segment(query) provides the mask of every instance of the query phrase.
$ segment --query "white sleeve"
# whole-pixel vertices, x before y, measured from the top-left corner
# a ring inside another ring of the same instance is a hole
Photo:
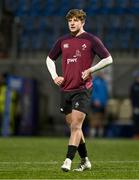
[[[54,79],[59,76],[57,74],[56,72],[56,68],[55,63],[52,59],[50,59],[48,55],[46,59],[46,64],[49,71],[53,80]]]
[[[104,68],[105,67],[113,63],[113,60],[111,56],[107,56],[109,57],[103,59],[98,63],[90,68],[92,73]]]

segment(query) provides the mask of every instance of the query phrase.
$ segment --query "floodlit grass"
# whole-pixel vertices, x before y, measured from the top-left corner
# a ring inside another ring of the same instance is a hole
[[[130,139],[120,139],[122,140],[114,139],[87,139],[86,143],[87,143],[89,153],[89,157],[93,165],[92,171],[79,172],[75,172],[71,171],[66,173],[61,171],[60,166],[61,166],[66,154],[68,139],[60,138],[47,138],[41,137],[39,138],[0,138],[0,179],[139,179],[139,141]],[[78,165],[79,160],[79,156],[76,155],[76,157],[73,162],[72,169]]]

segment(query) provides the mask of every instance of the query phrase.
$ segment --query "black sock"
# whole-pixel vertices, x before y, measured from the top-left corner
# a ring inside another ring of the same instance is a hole
[[[75,155],[77,150],[77,146],[72,145],[68,145],[68,151],[66,157],[67,158],[71,159],[72,161]]]
[[[81,158],[83,158],[87,157],[87,151],[85,143],[81,143],[80,145],[79,143],[78,149],[77,149],[79,154]]]

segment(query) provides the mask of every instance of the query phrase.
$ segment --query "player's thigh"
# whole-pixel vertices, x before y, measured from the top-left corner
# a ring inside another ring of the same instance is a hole
[[[72,112],[72,117],[71,126],[74,127],[81,128],[85,118],[86,114],[83,112],[73,109]]]
[[[69,127],[71,125],[72,119],[72,113],[68,113],[67,115],[66,113],[66,122],[68,125]]]

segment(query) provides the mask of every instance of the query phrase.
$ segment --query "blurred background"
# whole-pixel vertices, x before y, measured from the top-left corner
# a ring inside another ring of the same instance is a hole
[[[0,3],[0,132],[1,136],[9,136],[18,135],[16,136],[29,135],[64,136],[69,134],[68,130],[65,124],[64,117],[59,111],[60,98],[59,89],[54,85],[46,67],[45,60],[50,49],[58,37],[68,33],[67,23],[65,19],[66,13],[72,8],[79,8],[84,10],[87,14],[87,18],[85,30],[98,36],[103,42],[110,52],[114,60],[113,66],[104,69],[105,78],[108,84],[109,98],[106,107],[106,112],[105,116],[103,137],[126,137],[130,138],[134,136],[134,129],[133,110],[130,93],[131,86],[139,69],[139,25],[138,21],[139,15],[139,0],[71,0],[73,1],[65,0],[1,0]],[[90,136],[89,132],[90,126],[90,120],[88,115],[83,127],[86,136]],[[58,72],[60,73],[60,66],[61,62],[60,59],[57,63]]]

